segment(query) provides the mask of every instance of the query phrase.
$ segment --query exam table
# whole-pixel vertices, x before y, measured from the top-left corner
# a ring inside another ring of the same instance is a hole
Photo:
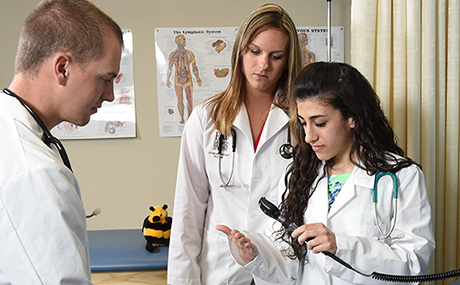
[[[166,284],[166,273],[169,247],[157,247],[153,253],[148,252],[145,248],[146,242],[140,229],[123,229],[121,230],[92,230],[88,231],[88,237],[91,268],[94,283],[97,284],[97,278],[123,279],[124,282],[129,282],[128,278],[139,284],[139,278],[149,279],[149,284]],[[151,279],[155,277],[156,281]]]

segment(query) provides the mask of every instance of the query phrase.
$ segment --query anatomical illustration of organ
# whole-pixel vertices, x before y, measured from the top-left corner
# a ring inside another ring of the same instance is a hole
[[[104,128],[104,131],[109,133],[110,134],[115,134],[117,128],[122,128],[125,123],[126,122],[114,121],[107,121]]]
[[[58,130],[59,129],[63,129],[69,133],[73,133],[78,127],[78,126],[72,123],[66,122],[61,122],[61,123],[57,125]]]
[[[226,47],[226,43],[220,39],[212,43],[212,46],[217,53],[218,53],[222,52],[225,48]]]
[[[214,68],[214,75],[218,78],[224,78],[228,75],[229,71],[229,68]]]

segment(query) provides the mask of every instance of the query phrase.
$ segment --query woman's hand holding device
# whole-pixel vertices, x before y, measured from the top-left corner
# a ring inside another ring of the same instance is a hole
[[[312,224],[305,224],[299,227],[292,232],[292,237],[297,238],[299,243],[302,244],[306,241],[307,248],[314,253],[318,253],[326,251],[335,254],[337,250],[336,238],[334,233],[323,224],[321,223],[314,223]]]

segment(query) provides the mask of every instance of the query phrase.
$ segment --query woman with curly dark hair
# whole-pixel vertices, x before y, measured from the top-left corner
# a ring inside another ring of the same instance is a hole
[[[269,242],[270,237],[259,234],[241,232],[222,226],[218,226],[234,243],[239,253],[233,251],[236,261],[261,278],[281,283],[295,280],[299,284],[320,284],[326,281],[330,284],[371,284],[380,282],[359,275],[320,253],[326,251],[334,254],[361,271],[370,273],[374,271],[396,274],[421,274],[426,271],[434,248],[434,238],[431,225],[431,212],[423,173],[420,166],[409,158],[405,157],[403,150],[399,147],[394,133],[380,106],[380,101],[367,80],[354,68],[348,64],[318,62],[306,66],[298,76],[292,89],[296,104],[291,113],[291,124],[295,127],[296,143],[293,161],[288,170],[282,189],[281,214],[301,227],[292,232],[283,228],[270,233],[284,250],[276,250],[275,243]],[[392,202],[393,188],[392,178],[386,176],[378,181],[377,202],[377,213],[375,218],[372,196],[376,175],[386,172],[395,173],[400,195],[397,204]],[[386,236],[394,224],[394,230],[390,236]]]

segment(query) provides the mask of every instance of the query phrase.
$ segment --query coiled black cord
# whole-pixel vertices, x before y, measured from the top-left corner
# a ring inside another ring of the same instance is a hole
[[[329,252],[321,252],[330,257],[342,265],[351,270],[363,276],[372,278],[381,281],[389,282],[410,283],[415,283],[435,281],[443,280],[448,279],[455,277],[460,276],[460,269],[439,273],[434,274],[418,275],[396,275],[386,274],[375,272],[371,274],[366,274],[359,271],[355,269],[350,265],[335,255]]]
[[[449,279],[455,277],[460,276],[460,268],[455,270],[440,273],[421,275],[395,275],[385,274],[374,272],[372,273],[371,278],[382,281],[391,282],[417,283],[424,282],[435,281]]]

